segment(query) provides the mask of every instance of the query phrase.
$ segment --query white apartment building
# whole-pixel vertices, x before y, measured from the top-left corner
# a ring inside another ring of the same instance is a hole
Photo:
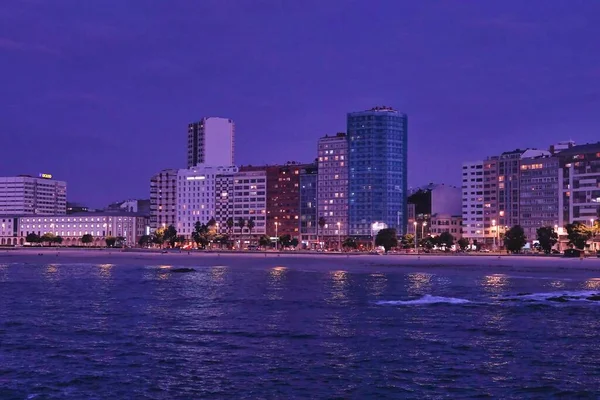
[[[331,237],[337,239],[339,235],[344,236],[348,235],[348,165],[347,161],[348,155],[348,148],[347,137],[345,133],[339,133],[334,136],[326,136],[319,139],[318,146],[318,167],[317,200],[318,204],[317,217],[317,223],[323,217],[326,223],[323,228],[318,227],[319,237]]]
[[[38,216],[26,216],[18,218],[18,236],[19,244],[23,244],[27,235],[31,232],[41,236],[48,232],[63,238],[62,246],[81,245],[81,239],[83,235],[88,234],[92,235],[94,239],[93,245],[104,246],[106,237],[110,236],[117,237],[123,237],[126,245],[135,246],[140,238],[145,232],[145,218],[131,213],[80,213],[82,214]]]
[[[39,215],[62,214],[66,214],[66,198],[67,186],[66,182],[52,179],[52,176],[48,174],[40,174],[40,177],[35,177],[23,175],[15,177],[0,177],[0,215],[15,215],[34,214]]]
[[[0,216],[0,246],[9,245],[14,245],[18,244],[18,218],[10,216]]]
[[[468,239],[481,241],[484,237],[484,170],[484,161],[477,161],[464,163],[462,167],[462,217],[463,231],[462,236]]]
[[[216,184],[217,176],[236,173],[238,171],[237,167],[222,167],[203,165],[199,165],[188,169],[182,169],[177,172],[176,197],[176,222],[175,226],[179,234],[184,236],[189,239],[194,230],[195,222],[207,223],[211,219],[216,217]]]
[[[188,124],[188,142],[187,163],[188,169],[201,164],[219,166],[234,166],[234,148],[235,126],[233,120],[225,118],[215,117],[205,117],[199,121]]]
[[[163,228],[176,224],[177,192],[177,179],[178,171],[175,169],[166,169],[151,177],[150,192],[150,226],[152,231],[159,228]]]
[[[216,183],[216,219],[219,225],[219,232],[230,234],[236,236],[261,236],[266,234],[266,171],[262,170],[256,171],[245,171],[228,174],[218,175]],[[241,217],[246,223],[246,226],[243,230],[239,228],[238,222]],[[232,229],[227,228],[227,220],[231,217],[234,221],[234,225]],[[254,226],[251,232],[248,228],[247,224],[249,220],[254,220]]]

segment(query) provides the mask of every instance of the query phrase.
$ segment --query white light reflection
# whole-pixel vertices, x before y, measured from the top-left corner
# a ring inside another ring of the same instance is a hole
[[[508,276],[503,274],[493,274],[484,277],[483,280],[482,285],[485,290],[492,293],[498,293],[503,291],[507,287],[509,283]]]
[[[587,280],[586,280],[584,285],[586,289],[591,290],[600,290],[600,278],[591,278]]]

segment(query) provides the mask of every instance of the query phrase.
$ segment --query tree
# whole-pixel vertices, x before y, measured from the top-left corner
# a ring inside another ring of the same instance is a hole
[[[469,246],[469,240],[465,238],[460,238],[457,243],[461,251],[465,251]]]
[[[197,248],[205,249],[209,241],[208,238],[208,225],[203,224],[199,221],[197,221],[194,226],[194,230],[192,233],[192,239],[196,244]]]
[[[545,227],[541,227],[536,230],[537,239],[541,248],[545,254],[549,254],[551,252],[552,248],[558,241],[558,235],[551,226],[547,226]]]
[[[391,228],[387,228],[385,229],[381,229],[377,234],[375,240],[375,244],[378,246],[383,246],[386,253],[393,247],[397,247],[398,243],[397,235],[395,229]]]
[[[42,243],[48,243],[48,244],[50,247],[52,243],[54,243],[56,237],[53,233],[49,233],[49,232],[41,236],[41,239],[40,239]]]
[[[435,238],[430,236],[426,236],[419,241],[419,245],[423,248],[427,250],[431,250],[435,247],[436,243],[436,239]]]
[[[137,244],[141,247],[148,247],[152,242],[152,237],[148,235],[142,235],[139,240]]]
[[[152,236],[152,241],[153,243],[158,245],[162,250],[163,245],[165,241],[165,233],[166,229],[164,228],[160,228],[156,229]]]
[[[592,236],[592,230],[584,224],[580,222],[574,222],[576,223],[566,225],[567,235],[568,240],[569,238],[569,244],[580,250],[584,250],[586,246],[587,242]]]
[[[226,221],[226,225],[228,229],[230,235],[232,234],[232,230],[235,224],[233,217],[229,217]]]
[[[243,230],[246,225],[246,221],[241,217],[239,217],[237,223],[237,225],[240,229],[240,235],[243,235]]]
[[[272,243],[270,237],[266,235],[262,235],[259,239],[258,244],[259,242],[259,246],[264,247],[270,247]]]
[[[292,239],[290,234],[284,234],[286,235],[281,235],[279,238],[279,242],[280,242],[282,247],[287,247],[291,246]]]
[[[343,247],[349,249],[356,249],[358,248],[358,244],[356,240],[356,239],[349,237],[347,238],[346,238],[342,244]]]
[[[115,237],[111,236],[107,236],[105,239],[105,240],[107,247],[114,247],[116,243],[117,239]]]
[[[297,247],[299,243],[298,239],[296,238],[292,238],[290,242],[290,246],[293,247]]]
[[[64,239],[60,236],[56,236],[54,239],[54,243],[58,244],[58,245],[62,244],[63,240]]]
[[[176,229],[173,225],[169,225],[169,227],[165,230],[164,235],[164,241],[168,242],[170,247],[174,249],[176,242],[177,244],[178,237],[178,233]]]
[[[210,228],[215,227],[216,229],[217,223],[214,217],[213,217],[207,222],[206,226]]]
[[[519,225],[515,225],[507,231],[504,236],[504,243],[508,251],[514,253],[519,253],[527,241],[523,228]]]
[[[255,221],[253,219],[249,219],[247,222],[247,226],[249,233],[250,237],[252,234],[252,230],[254,229],[255,225]]]
[[[451,233],[447,232],[443,232],[439,235],[438,240],[438,244],[443,247],[445,247],[446,252],[447,251],[451,250],[450,249],[454,244],[454,237]]]
[[[26,238],[26,242],[34,244],[41,243],[41,237],[38,235],[32,232],[32,233],[27,234]]]
[[[87,245],[93,242],[93,236],[90,234],[84,234],[81,239],[82,244]]]
[[[407,249],[414,248],[415,240],[415,236],[412,234],[406,234],[402,236],[401,241],[401,246],[405,249]]]
[[[326,219],[324,217],[320,217],[317,223],[320,229],[319,228],[319,232],[321,232],[327,223]],[[319,234],[317,234],[317,242],[320,243],[319,237]]]

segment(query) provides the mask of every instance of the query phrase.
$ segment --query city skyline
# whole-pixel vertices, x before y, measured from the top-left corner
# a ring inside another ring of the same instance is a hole
[[[404,1],[382,1],[376,8],[370,2],[236,3],[210,2],[170,5],[109,1],[100,6],[73,1],[54,3],[5,1],[0,6],[0,60],[7,78],[0,99],[6,106],[0,111],[0,136],[5,154],[0,172],[2,176],[48,172],[69,183],[69,199],[98,207],[123,198],[148,198],[147,179],[162,168],[184,168],[186,125],[207,115],[231,118],[236,124],[236,165],[278,164],[290,160],[309,162],[315,158],[317,138],[345,130],[346,113],[379,105],[390,106],[410,116],[408,184],[413,187],[432,181],[459,185],[461,163],[518,147],[546,148],[547,144],[572,139],[579,144],[595,142],[600,123],[598,85],[600,57],[594,50],[600,27],[591,20],[600,9],[600,4],[553,1],[482,3],[446,2],[434,5]],[[202,13],[205,24],[198,26],[194,16]]]

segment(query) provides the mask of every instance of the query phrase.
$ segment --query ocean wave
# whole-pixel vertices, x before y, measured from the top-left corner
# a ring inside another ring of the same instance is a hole
[[[556,292],[526,293],[505,297],[504,300],[511,301],[542,302],[554,302],[558,303],[575,302],[595,302],[600,304],[600,293],[597,291],[558,291]]]
[[[409,300],[382,301],[375,302],[378,305],[398,305],[402,306],[415,305],[425,305],[445,303],[446,304],[463,304],[470,303],[470,301],[465,299],[448,297],[434,296],[426,294],[419,299]]]

